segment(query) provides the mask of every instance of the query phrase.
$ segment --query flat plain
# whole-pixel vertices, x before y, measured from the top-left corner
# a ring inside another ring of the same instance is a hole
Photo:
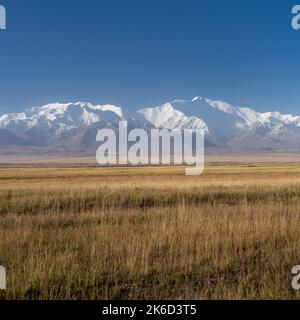
[[[24,167],[17,163],[12,167],[3,164],[0,172],[0,264],[7,268],[7,291],[1,294],[4,299],[297,299],[300,295],[291,288],[291,268],[300,263],[300,165],[296,162],[278,162],[245,163],[239,161],[233,164],[231,160],[227,163],[209,163],[202,177],[185,177],[183,167],[102,168],[89,165],[82,166],[80,160],[73,166],[59,162]]]

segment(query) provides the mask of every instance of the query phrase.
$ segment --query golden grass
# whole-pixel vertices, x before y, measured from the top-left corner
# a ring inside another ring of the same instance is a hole
[[[0,169],[0,263],[7,268],[8,286],[5,298],[10,299],[295,299],[299,294],[291,289],[291,267],[300,263],[300,166],[293,164],[279,164],[241,165],[209,165],[202,177],[186,177],[182,167],[152,168],[41,168]]]

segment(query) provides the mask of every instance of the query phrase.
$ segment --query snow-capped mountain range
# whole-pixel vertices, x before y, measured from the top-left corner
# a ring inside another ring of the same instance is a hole
[[[5,114],[0,117],[0,145],[5,152],[19,152],[26,149],[32,152],[69,152],[92,153],[96,150],[97,144],[95,140],[97,130],[107,127],[117,129],[119,120],[127,120],[130,127],[180,129],[203,129],[206,133],[206,148],[215,151],[246,152],[287,151],[300,152],[300,116],[275,112],[260,113],[250,108],[236,107],[228,103],[199,97],[189,100],[175,100],[159,106],[143,108],[135,112],[130,112],[114,105],[96,105],[81,102],[73,103],[56,103],[28,109],[20,113]]]

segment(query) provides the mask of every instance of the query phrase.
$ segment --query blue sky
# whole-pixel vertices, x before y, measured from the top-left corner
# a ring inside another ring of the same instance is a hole
[[[132,0],[0,0],[0,4],[6,5],[8,29],[0,32],[0,113],[17,111],[29,106],[37,106],[52,102],[85,101],[96,103],[112,103],[131,108],[155,105],[177,98],[191,98],[197,95],[225,100],[239,106],[249,106],[261,111],[273,109],[300,114],[300,31],[294,31],[291,27],[291,8],[300,1],[282,0]]]

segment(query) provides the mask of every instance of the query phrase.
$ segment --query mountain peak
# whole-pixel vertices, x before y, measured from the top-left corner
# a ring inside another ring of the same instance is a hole
[[[275,111],[260,113],[251,108],[237,107],[223,101],[197,96],[190,100],[174,100],[158,106],[148,107],[137,111],[137,115],[130,111],[125,113],[121,107],[111,104],[98,105],[87,102],[52,103],[39,107],[34,107],[19,113],[8,114],[0,116],[0,135],[11,138],[8,139],[23,146],[40,145],[55,148],[59,145],[71,150],[81,145],[83,140],[85,144],[89,142],[92,146],[95,142],[95,129],[108,127],[114,128],[120,120],[127,120],[131,127],[140,126],[173,129],[202,129],[206,134],[206,139],[210,141],[209,145],[225,148],[229,147],[238,150],[246,148],[251,149],[291,149],[299,151],[300,127],[300,116],[290,115],[285,115]]]
[[[195,97],[190,101],[194,102],[200,100],[202,100],[202,98],[198,96]]]

